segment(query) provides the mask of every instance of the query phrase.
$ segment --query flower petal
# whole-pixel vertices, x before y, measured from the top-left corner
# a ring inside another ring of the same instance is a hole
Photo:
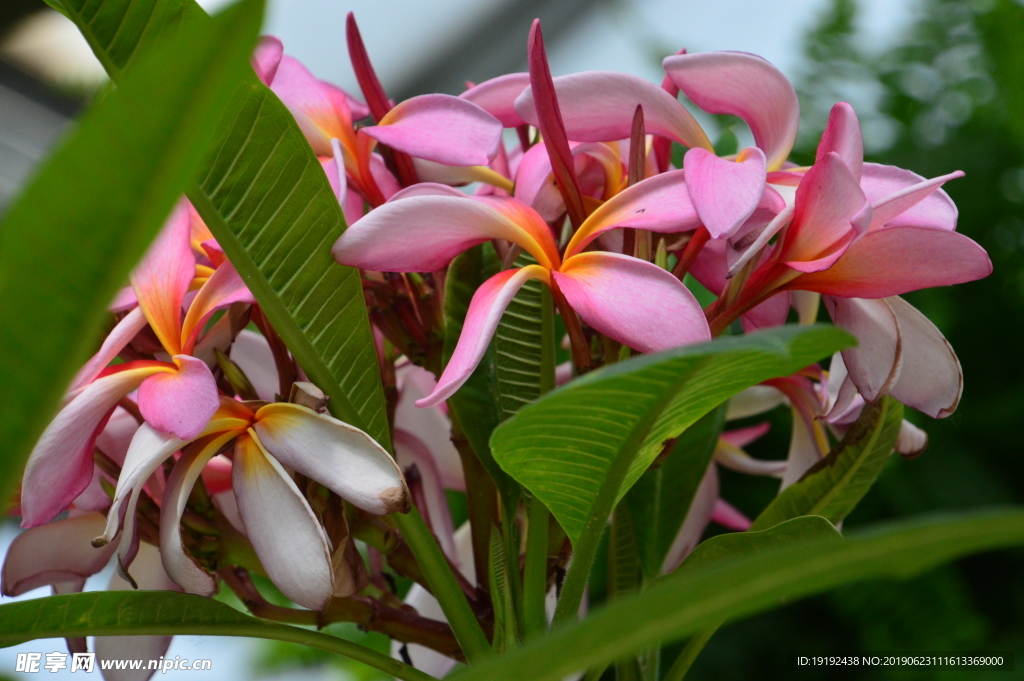
[[[242,370],[255,389],[259,399],[271,402],[275,400],[275,396],[280,388],[279,379],[273,354],[265,337],[255,331],[247,330],[241,330],[230,349],[230,357]]]
[[[898,319],[903,338],[904,354],[903,367],[898,380],[890,393],[896,399],[935,418],[945,418],[954,412],[962,395],[963,379],[960,363],[950,344],[934,324],[923,314],[900,297],[886,299]]]
[[[363,510],[380,515],[407,511],[409,503],[408,491],[397,465],[391,457],[380,445],[364,432],[325,414],[320,414],[300,405],[285,403],[273,403],[258,410],[253,428],[265,449],[285,465],[322,484]]]
[[[672,139],[689,147],[700,147],[711,150],[712,146],[703,130],[694,118],[675,98],[653,83],[630,74],[607,71],[593,71],[570,74],[553,79],[554,85],[567,135],[572,140],[588,142],[602,142],[630,138],[633,117],[638,105],[644,109],[645,131]],[[532,89],[524,90],[516,100],[515,108],[524,120],[535,126],[539,125]]]
[[[414,435],[425,445],[439,470],[445,489],[465,491],[465,480],[461,460],[452,442],[451,421],[440,406],[424,409],[416,408],[415,402],[430,394],[436,388],[437,382],[432,373],[409,362],[396,367],[396,381],[399,394],[394,416],[395,428],[404,430]]]
[[[446,165],[420,158],[413,158],[413,164],[422,183],[440,183],[453,186],[461,186],[476,182],[484,183],[501,189],[507,192],[511,192],[514,185],[509,179],[488,167],[483,165],[467,166],[456,166]],[[418,185],[411,185],[408,189],[416,188]]]
[[[485,353],[492,337],[508,304],[522,286],[531,279],[549,280],[549,271],[535,264],[520,269],[506,270],[495,275],[483,283],[474,294],[467,312],[464,325],[455,350],[431,394],[415,403],[422,408],[438,404],[456,392],[472,373]]]
[[[923,453],[927,449],[928,441],[928,436],[926,432],[910,422],[904,419],[896,442],[895,449],[900,455],[906,458],[913,458]]]
[[[407,99],[390,110],[377,126],[362,128],[363,132],[389,147],[417,157],[449,165],[462,166],[487,165],[497,152],[502,133],[502,124],[485,110],[468,100],[444,94],[427,94]]]
[[[181,310],[185,295],[195,274],[195,257],[190,245],[191,223],[189,204],[183,199],[178,204],[165,224],[162,231],[141,262],[131,274],[131,281],[140,305],[153,330],[169,354],[174,355],[180,353]]]
[[[880,395],[889,393],[899,377],[905,356],[905,349],[910,350],[901,334],[901,326],[893,309],[885,299],[833,298],[829,307],[835,324],[847,330],[857,338],[857,346],[842,351],[843,362],[850,377],[863,397],[869,401],[875,401]]]
[[[781,478],[784,474],[788,464],[785,460],[769,460],[755,459],[738,447],[724,441],[720,441],[714,453],[715,462],[727,468],[748,475],[769,476]]]
[[[832,107],[827,125],[817,149],[816,156],[816,162],[820,161],[831,152],[837,153],[850,170],[855,179],[860,180],[862,175],[863,157],[863,142],[858,119],[852,106],[846,102],[839,102]]]
[[[283,55],[283,45],[279,39],[274,36],[265,35],[260,37],[252,58],[252,67],[263,84],[269,87],[273,82]]]
[[[546,267],[557,266],[560,260],[549,228],[535,211],[511,198],[490,197],[475,199],[452,196],[414,196],[384,204],[369,213],[340,236],[332,249],[335,258],[340,264],[378,271],[425,272],[435,271],[447,265],[456,255],[473,246],[491,239],[504,239],[519,245],[536,257]]]
[[[735,420],[764,413],[770,411],[785,402],[785,395],[775,387],[764,385],[754,385],[733,396],[729,402],[726,416],[727,420]]]
[[[17,536],[11,543],[5,556],[0,581],[0,593],[6,596],[17,596],[42,586],[82,580],[102,570],[108,562],[113,552],[113,546],[96,549],[91,544],[91,539],[101,532],[105,522],[102,514],[94,511],[32,528]]]
[[[552,163],[546,148],[542,145],[534,145],[524,154],[517,168],[514,197],[532,207],[547,221],[555,221],[566,209],[563,198],[554,179]],[[619,191],[623,176],[622,162],[618,152],[609,145],[601,143],[570,143],[575,173],[582,184],[584,179],[581,175],[589,170],[588,166],[595,160],[594,168],[602,171],[598,197],[610,196]]]
[[[235,268],[230,262],[223,262],[215,271],[199,290],[189,306],[182,328],[181,346],[186,353],[190,352],[205,324],[216,311],[235,303],[256,303],[255,299],[248,289]]]
[[[473,103],[482,108],[500,121],[505,128],[512,128],[526,124],[515,108],[515,100],[524,90],[530,86],[530,74],[525,72],[517,72],[504,75],[485,81],[463,92],[459,97]]]
[[[620,254],[601,252],[584,252],[567,259],[561,270],[551,273],[556,283],[570,305],[586,323],[598,331],[634,349],[647,353],[710,340],[710,332],[702,309],[690,291],[670,273],[648,262]]]
[[[778,260],[801,272],[812,272],[827,268],[838,259],[856,236],[867,229],[870,219],[870,206],[852,173],[838,154],[831,151],[810,169],[797,189],[794,216],[783,238]]]
[[[779,70],[763,58],[748,53],[721,51],[669,56],[663,62],[664,69],[679,88],[700,107],[709,113],[736,115],[749,125],[757,145],[767,156],[768,170],[773,171],[782,167],[795,141],[799,122],[799,104],[793,86]]]
[[[921,198],[920,202],[905,208],[893,218],[889,209],[879,208],[885,222],[880,222],[873,217],[872,229],[881,224],[892,226],[918,226],[952,230],[956,228],[958,213],[957,207],[944,190],[937,189]],[[889,197],[901,193],[914,186],[929,181],[913,172],[894,166],[864,163],[860,184],[867,198],[874,205],[880,204]],[[959,174],[958,172],[942,177],[943,182]]]
[[[662,566],[662,573],[666,574],[675,570],[698,544],[712,516],[719,493],[719,478],[716,465],[713,461],[708,467],[697,489],[684,521],[670,547]]]
[[[184,440],[191,440],[202,431],[219,406],[218,388],[212,373],[203,361],[187,355],[177,355],[173,358],[178,367],[178,371],[155,374],[144,381],[139,387],[138,396],[139,409],[148,424],[158,430],[172,434]]]
[[[352,121],[368,115],[368,109],[339,88],[317,79],[301,62],[285,54],[281,59],[271,88],[290,111],[315,152],[322,156],[330,156],[332,152],[330,142],[331,138],[352,139]]]
[[[125,368],[98,379],[88,385],[60,410],[44,431],[30,455],[23,478],[21,500],[22,526],[27,528],[46,523],[63,510],[87,487],[92,476],[94,441],[107,416],[122,398],[137,388],[147,378],[158,372],[173,370],[171,365],[155,362],[142,362],[119,366]]]
[[[821,451],[816,441],[815,432],[816,424],[810,424],[798,408],[792,408],[792,426],[791,437],[787,459],[787,467],[782,479],[780,491],[800,480],[807,470],[819,461],[825,453]]]
[[[735,234],[758,206],[765,189],[766,172],[764,152],[754,147],[749,147],[740,152],[735,161],[720,158],[713,153],[700,148],[692,148],[685,154],[683,170],[687,188],[694,207],[713,238],[728,238]]]
[[[917,227],[891,227],[870,232],[851,245],[839,260],[829,269],[800,276],[791,282],[788,287],[844,297],[879,298],[893,296],[924,288],[953,285],[983,278],[991,274],[992,266],[985,249],[961,234],[940,229]]]
[[[620,192],[597,208],[587,219],[570,241],[566,248],[566,258],[579,254],[598,236],[612,229],[628,227],[663,233],[690,231],[700,226],[700,218],[692,203],[686,187],[684,171],[670,171],[644,180]]]
[[[175,464],[168,479],[161,503],[160,526],[160,553],[164,569],[169,576],[187,592],[209,597],[216,593],[218,586],[217,578],[193,559],[183,546],[180,528],[180,521],[190,495],[197,480],[207,464],[237,433],[231,431],[210,436],[189,446]]]
[[[955,229],[957,216],[956,207],[944,192],[937,191],[945,182],[964,176],[962,171],[955,172],[920,182],[897,191],[873,203],[871,229],[902,224],[917,226],[928,226],[951,230]],[[929,197],[938,195],[938,201],[928,201]],[[952,206],[952,212],[943,199],[944,197]],[[925,204],[919,209],[919,204]]]
[[[428,526],[436,538],[446,556],[453,561],[457,560],[454,538],[454,525],[441,477],[438,467],[430,451],[420,438],[406,430],[396,427],[394,433],[394,446],[396,459],[400,467],[408,474],[411,467],[415,465],[423,495],[422,504],[417,504]]]
[[[750,529],[752,523],[744,514],[727,502],[720,498],[716,499],[711,518],[712,521],[729,529],[742,532]]]
[[[320,610],[333,595],[334,589],[331,550],[328,540],[316,517],[288,473],[275,458],[267,453],[250,431],[236,440],[232,478],[238,507],[254,549],[269,577],[284,595],[296,603],[313,610]]]
[[[72,391],[92,382],[110,363],[148,322],[141,308],[137,307],[124,316],[110,332],[97,353],[85,363],[76,375],[70,387]]]

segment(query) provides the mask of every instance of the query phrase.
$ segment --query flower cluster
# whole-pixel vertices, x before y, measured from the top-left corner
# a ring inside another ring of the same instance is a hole
[[[800,118],[796,93],[782,73],[760,57],[740,52],[681,53],[665,58],[661,85],[619,72],[587,72],[551,77],[538,23],[528,45],[529,72],[509,74],[470,87],[458,97],[433,93],[393,104],[379,83],[350,15],[349,52],[365,101],[317,79],[274,38],[262,38],[251,63],[259,78],[288,107],[321,163],[349,225],[331,251],[339,264],[360,269],[391,413],[397,462],[367,434],[324,413],[325,397],[306,378],[195,210],[183,200],[111,309],[117,323],[68,389],[63,406],[32,452],[21,489],[19,512],[25,528],[3,565],[3,592],[14,595],[47,583],[57,591],[78,590],[116,554],[121,575],[131,583],[212,596],[221,580],[257,606],[260,598],[240,565],[264,573],[292,602],[325,613],[341,598],[369,598],[381,624],[400,613],[373,548],[368,568],[354,545],[350,521],[389,534],[385,516],[416,504],[451,562],[471,575],[474,559],[460,551],[444,490],[466,489],[444,405],[480,364],[507,307],[527,282],[536,279],[549,289],[572,352],[572,363],[559,369],[562,382],[630,354],[649,353],[819,317],[819,306],[860,341],[830,362],[754,387],[731,400],[728,419],[746,418],[788,403],[795,417],[787,460],[755,460],[742,449],[767,431],[767,423],[725,432],[664,566],[671,571],[696,544],[709,520],[743,531],[751,522],[718,495],[717,466],[794,483],[827,452],[867,405],[886,394],[937,419],[955,411],[963,385],[958,359],[938,329],[899,295],[984,278],[992,269],[984,249],[956,231],[957,209],[941,186],[962,172],[926,179],[904,169],[864,162],[860,126],[850,104],[835,104],[810,167],[789,162]],[[461,253],[482,243],[493,248],[504,267],[475,290],[455,351],[442,367],[446,267]],[[680,94],[708,114],[735,115],[749,126],[754,145],[720,156]],[[394,637],[455,655],[445,644],[406,621]],[[908,456],[924,450],[925,434],[906,422],[896,449]],[[715,298],[702,307],[692,289]]]

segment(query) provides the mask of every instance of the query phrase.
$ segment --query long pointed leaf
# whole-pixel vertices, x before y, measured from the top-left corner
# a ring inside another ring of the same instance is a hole
[[[107,305],[158,230],[182,191],[198,172],[235,83],[248,70],[246,64],[260,23],[262,3],[249,1],[220,20],[189,26],[175,39],[154,42],[154,49],[143,54],[116,91],[90,109],[7,215],[0,230],[0,297],[5,301],[0,340],[0,381],[5,393],[0,413],[0,498],[7,499],[13,477],[20,472],[29,449],[53,413],[72,375],[94,346]]]

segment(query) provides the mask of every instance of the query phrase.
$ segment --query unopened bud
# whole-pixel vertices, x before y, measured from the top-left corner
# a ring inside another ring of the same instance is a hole
[[[912,459],[923,454],[927,447],[928,443],[928,437],[927,433],[908,421],[904,420],[897,438],[895,449],[904,459]]]
[[[329,398],[316,386],[309,382],[295,382],[292,386],[288,402],[304,406],[319,413],[323,413],[328,402]]]
[[[226,354],[216,347],[214,353],[219,367],[228,383],[238,396],[245,400],[257,400],[258,396],[254,387],[240,367]]]

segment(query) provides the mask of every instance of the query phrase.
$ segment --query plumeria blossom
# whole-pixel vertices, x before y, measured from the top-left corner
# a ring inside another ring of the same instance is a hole
[[[339,547],[333,545],[288,470],[293,470],[307,476],[367,512],[381,515],[408,509],[408,490],[395,462],[375,441],[363,432],[329,416],[297,404],[277,403],[249,406],[225,397],[210,423],[191,441],[159,432],[147,424],[140,427],[127,452],[103,533],[93,543],[101,547],[121,533],[118,549],[119,562],[124,569],[131,563],[138,546],[135,512],[144,482],[164,461],[181,451],[164,491],[160,526],[160,545],[165,569],[172,579],[188,592],[210,596],[216,591],[217,579],[185,552],[178,524],[192,487],[209,461],[229,445],[233,445],[232,485],[241,520],[267,574],[288,598],[311,609],[321,609],[341,585],[332,556]]]
[[[151,428],[186,439],[197,437],[218,407],[218,391],[213,374],[205,362],[195,356],[197,340],[210,316],[217,310],[237,302],[254,302],[251,295],[232,265],[224,260],[215,270],[198,268],[192,245],[193,228],[189,205],[183,201],[173,212],[156,242],[130,277],[138,304],[112,330],[95,356],[79,372],[66,395],[64,406],[45,430],[29,458],[24,477],[22,499],[23,526],[31,527],[48,521],[62,511],[87,486],[92,474],[92,451],[95,440],[118,401],[136,390],[139,410]],[[148,323],[169,360],[136,360],[107,366]],[[181,311],[193,286],[197,288],[184,316]]]
[[[422,187],[417,195],[400,198],[377,208],[341,235],[333,248],[334,257],[342,264],[378,271],[429,272],[445,267],[459,252],[490,239],[504,239],[522,248],[537,260],[537,264],[501,272],[482,284],[473,297],[457,348],[432,394],[416,403],[422,407],[434,405],[450,396],[465,382],[482,357],[508,303],[525,282],[537,278],[564,297],[570,307],[592,328],[639,351],[651,352],[710,339],[702,310],[691,293],[673,275],[650,263],[619,254],[583,250],[603,232],[622,227],[660,229],[677,224],[677,192],[673,192],[672,177],[663,175],[624,191],[590,215],[560,256],[549,227],[535,210],[512,198],[454,196],[449,189],[438,186],[432,196]]]
[[[279,40],[266,36],[261,40],[253,58],[254,67],[263,80],[291,111],[314,151],[320,157],[338,162],[331,141],[337,140],[341,150],[340,159],[352,187],[373,206],[382,204],[400,186],[374,149],[378,142],[428,163],[478,168],[471,177],[496,182],[511,190],[510,182],[485,167],[497,153],[502,127],[499,121],[471,101],[448,95],[436,94],[417,96],[395,105],[373,126],[355,128],[354,122],[370,114],[369,108],[341,89],[316,78],[297,60],[285,54]]]

